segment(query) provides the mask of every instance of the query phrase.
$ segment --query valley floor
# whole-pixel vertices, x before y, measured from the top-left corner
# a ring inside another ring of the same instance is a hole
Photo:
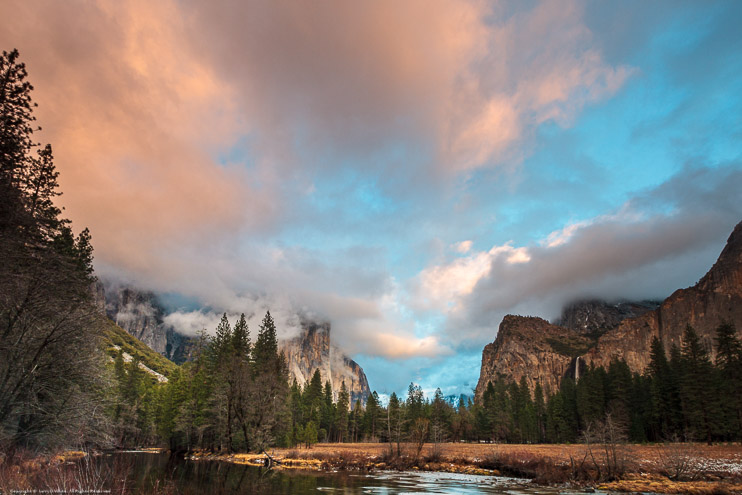
[[[703,444],[618,445],[608,451],[610,457],[606,461],[606,450],[603,445],[593,445],[591,449],[582,444],[556,445],[483,444],[449,443],[424,446],[419,457],[415,455],[415,447],[410,444],[401,444],[401,457],[389,452],[389,444],[375,443],[360,443],[338,444],[314,444],[312,448],[276,449],[269,451],[274,464],[285,468],[339,470],[423,470],[523,477],[545,484],[571,483],[612,491],[709,494],[742,493],[742,444],[718,444],[710,446]],[[238,463],[263,464],[268,461],[265,454],[234,454],[230,456],[196,453],[194,459],[216,458]],[[607,475],[610,470],[617,470],[621,473],[617,481],[604,481],[615,476]]]

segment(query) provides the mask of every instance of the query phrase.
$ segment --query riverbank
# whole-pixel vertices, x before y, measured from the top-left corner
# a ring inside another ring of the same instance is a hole
[[[400,445],[401,455],[396,455],[396,445],[391,453],[388,444],[372,443],[350,444],[318,444],[309,449],[274,449],[269,452],[270,458],[263,454],[235,454],[229,455],[198,452],[193,455],[194,460],[209,459],[226,461],[239,464],[262,465],[268,462],[281,469],[384,471],[389,470],[410,471],[421,470],[484,475],[524,477],[545,485],[567,484],[582,487],[613,491],[637,492],[711,494],[742,493],[742,446],[738,444],[720,444],[711,446],[699,444],[621,445],[612,446],[594,445],[515,445],[450,443],[434,445],[426,444],[418,457],[412,445]]]
[[[359,472],[444,472],[471,475],[504,476],[528,479],[537,484],[587,490],[596,489],[614,492],[683,493],[716,495],[742,493],[742,447],[738,444],[723,444],[710,446],[699,444],[630,445],[609,446],[616,465],[606,458],[605,445],[505,445],[452,443],[435,445],[425,444],[418,457],[412,445],[402,443],[399,455],[386,444],[372,443],[318,444],[309,449],[271,449],[267,454],[218,454],[206,452],[195,452],[188,458],[195,461],[214,460],[249,466],[264,466],[267,460],[279,470],[311,471],[328,473]],[[103,488],[111,487],[111,480],[126,479],[131,468],[123,458],[101,470],[91,458],[103,458],[78,451],[68,451],[54,454],[17,456],[11,460],[0,453],[0,492],[5,493],[19,489],[52,488],[73,486]],[[119,453],[146,454],[167,453],[160,449],[144,449]]]

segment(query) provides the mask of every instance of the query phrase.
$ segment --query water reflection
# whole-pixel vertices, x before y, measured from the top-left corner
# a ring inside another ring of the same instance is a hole
[[[524,480],[448,473],[408,472],[376,472],[367,474],[351,473],[333,473],[289,470],[282,471],[215,461],[190,461],[161,454],[123,453],[106,456],[102,461],[108,463],[122,476],[127,473],[128,492],[142,494],[166,493],[218,495],[230,495],[255,493],[266,494],[306,494],[313,493],[376,494],[380,495],[413,493],[452,494],[511,494],[515,495],[544,494],[556,495],[560,490],[533,485]]]

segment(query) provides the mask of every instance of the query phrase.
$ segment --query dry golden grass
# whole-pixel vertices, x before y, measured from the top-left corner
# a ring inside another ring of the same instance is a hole
[[[646,475],[629,475],[625,479],[607,483],[602,483],[597,486],[600,490],[639,493],[651,493],[674,494],[680,493],[698,495],[722,495],[728,493],[742,493],[742,483],[734,482],[706,481],[694,481],[682,482],[672,481],[662,476]]]
[[[59,462],[65,462],[78,460],[88,455],[88,454],[82,451],[72,450],[67,450],[53,457],[53,459]]]
[[[390,459],[388,444],[372,443],[354,443],[350,444],[318,444],[309,449],[275,449],[271,454],[280,459],[317,459],[320,463],[305,467],[365,469],[422,469],[436,471],[465,472],[472,474],[504,474],[534,478],[541,483],[550,484],[568,481],[591,484],[601,479],[587,454],[587,447],[582,444],[559,445],[485,444],[449,443],[439,445],[436,451],[430,443],[425,445],[420,459],[413,460],[413,445],[402,445],[402,453],[405,461]],[[712,494],[740,493],[742,488],[742,446],[738,444],[719,444],[710,446],[703,444],[673,444],[672,446],[656,445],[625,445],[626,471],[621,480],[599,485],[609,491]],[[692,459],[693,471],[683,479],[671,479],[668,456],[679,453]],[[593,453],[600,463],[601,445],[593,445]]]
[[[586,454],[586,446],[582,444],[483,444],[461,443],[447,443],[439,445],[445,459],[460,459],[475,462],[495,453],[503,455],[526,454],[530,456],[545,457],[558,464],[570,464],[570,458],[580,459]],[[742,475],[742,444],[718,444],[709,446],[705,444],[689,444],[695,455],[715,466],[737,466]],[[360,454],[367,457],[381,456],[390,448],[386,443],[355,443],[337,444],[314,444],[311,449],[274,449],[278,455],[289,451],[312,452],[333,455],[344,453]],[[637,464],[638,470],[655,471],[661,460],[662,445],[626,445],[628,456]],[[432,454],[433,444],[426,444],[422,452],[423,458]],[[403,450],[411,451],[412,447],[403,445]]]

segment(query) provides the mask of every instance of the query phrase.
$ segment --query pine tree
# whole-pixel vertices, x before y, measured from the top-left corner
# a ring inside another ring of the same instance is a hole
[[[526,416],[527,402],[531,400],[529,396],[527,401],[525,396],[529,394],[528,388],[524,375],[520,383],[512,382],[509,387],[509,395],[511,406],[511,416],[510,420],[511,428],[511,434],[508,440],[524,443],[524,438],[526,434]]]
[[[259,374],[265,371],[277,372],[278,360],[278,353],[277,334],[274,321],[268,310],[259,328],[258,336],[253,349],[253,361],[255,368]]]
[[[656,335],[652,341],[650,351],[650,363],[648,369],[651,379],[650,386],[651,408],[651,418],[650,435],[653,440],[669,439],[681,434],[681,421],[680,417],[681,407],[676,377],[674,372],[666,356],[664,347]],[[679,354],[676,347],[674,353]]]
[[[361,400],[357,399],[352,408],[349,421],[349,435],[350,441],[354,443],[357,442],[361,434],[362,424],[362,419],[364,415],[364,409]]]
[[[0,261],[0,379],[0,437],[7,448],[65,445],[81,434],[104,441],[107,434],[102,414],[103,356],[98,346],[103,323],[92,299],[92,251],[89,232],[85,231],[76,238],[53,200],[60,194],[50,145],[40,148],[33,138],[35,129],[31,86],[17,50],[0,55]]]
[[[337,441],[342,443],[347,439],[349,423],[349,394],[344,381],[343,381],[338,395],[336,419],[336,423]]]
[[[305,443],[305,427],[301,424],[296,424],[293,428],[291,434],[291,438],[286,442],[287,446],[292,447],[298,444],[300,446]]]
[[[689,324],[684,332],[681,353],[681,384],[680,388],[684,414],[692,434],[697,438],[704,438],[710,445],[714,433],[715,425],[715,420],[719,412],[715,399],[713,375],[711,363],[707,351],[693,328]]]
[[[630,408],[631,414],[631,425],[629,431],[629,437],[632,442],[639,443],[643,443],[650,439],[650,426],[652,422],[652,411],[651,378],[646,375],[641,375],[634,372],[633,377]]]
[[[564,395],[560,392],[558,392],[550,397],[547,404],[546,413],[546,436],[548,440],[553,443],[561,443],[572,440],[573,432],[570,422],[570,418],[564,403]]]
[[[222,370],[228,357],[232,352],[233,336],[232,329],[226,314],[224,313],[216,329],[214,337],[212,341],[211,349],[214,362],[214,366]]]
[[[19,52],[15,49],[10,52],[3,51],[0,61],[0,183],[3,193],[11,193],[11,198],[0,193],[0,198],[7,200],[17,196],[13,192],[18,190],[24,174],[24,169],[28,169],[29,154],[35,145],[32,135],[39,128],[34,123],[33,109],[37,105],[32,101],[31,94],[33,87],[26,79],[28,75],[24,64],[19,61]]]
[[[254,384],[250,366],[251,344],[249,331],[244,312],[235,324],[231,334],[231,341],[228,347],[230,353],[228,357],[227,396],[228,418],[227,427],[228,447],[231,452],[234,448],[233,424],[238,428],[242,435],[242,442],[245,449],[249,449],[249,420],[251,404],[251,392]]]
[[[304,410],[302,393],[295,376],[289,390],[289,407],[291,415],[291,422],[293,429],[298,425],[304,424]]]
[[[723,323],[717,328],[716,345],[717,354],[716,359],[721,393],[724,399],[721,403],[725,433],[728,439],[739,438],[742,426],[742,344],[736,334],[734,326],[729,323]]]
[[[735,369],[742,361],[742,344],[736,335],[736,331],[734,325],[726,322],[717,327],[716,346],[717,354],[716,359],[716,363],[720,368],[732,371],[739,371]]]
[[[274,442],[276,438],[284,438],[282,431],[287,430],[290,416],[287,408],[288,384],[288,371],[284,355],[278,353],[277,332],[273,319],[268,311],[262,321],[255,344],[252,348],[252,387],[250,391],[249,403],[251,408],[250,423],[252,434],[251,442],[259,451],[265,449]]]
[[[467,398],[464,394],[460,394],[455,414],[452,419],[451,431],[452,441],[469,440],[473,438],[474,428],[470,407],[466,407],[468,403]]]
[[[306,448],[311,448],[312,444],[317,443],[318,439],[318,433],[316,425],[313,421],[309,421],[304,429],[303,438]]]
[[[497,411],[496,392],[493,382],[488,382],[486,389],[482,396],[481,408],[477,409],[476,423],[479,437],[484,438],[491,441],[496,439],[494,429],[496,423]]]
[[[316,369],[310,381],[306,386],[302,399],[307,420],[313,420],[317,425],[328,426],[321,422],[321,418],[322,414],[323,388],[320,371]]]
[[[430,433],[433,443],[438,444],[446,441],[450,429],[452,412],[449,404],[445,401],[441,389],[437,388],[434,394],[433,401],[431,405],[431,414]]]
[[[540,383],[537,383],[534,390],[534,405],[537,422],[538,436],[537,441],[542,442],[546,440],[546,403],[545,405],[543,390]]]
[[[560,393],[562,397],[563,408],[562,412],[563,414],[562,419],[566,428],[564,432],[565,436],[564,441],[574,441],[577,437],[579,429],[576,400],[576,386],[573,379],[568,377],[563,379],[560,385]]]
[[[333,398],[333,392],[329,380],[325,382],[325,386],[323,390],[323,395],[321,409],[321,418],[320,429],[325,431],[327,440],[334,438],[335,429],[334,429],[336,410]]]
[[[408,387],[408,394],[406,404],[407,424],[411,424],[418,418],[423,417],[424,394],[421,387],[411,382]]]
[[[513,402],[511,391],[504,379],[498,379],[495,384],[495,401],[494,414],[492,424],[494,435],[494,439],[498,441],[508,441],[513,440],[515,432],[515,426],[513,423]]]
[[[538,432],[538,422],[535,405],[532,399],[529,388],[523,375],[518,388],[516,403],[516,424],[521,437],[521,442],[526,443],[538,442],[539,433]]]
[[[630,411],[632,380],[631,371],[626,362],[620,359],[615,358],[610,362],[606,377],[607,379],[606,387],[607,411],[611,414],[612,420],[624,427],[628,428],[630,424]]]
[[[249,330],[244,313],[242,313],[232,332],[232,338],[231,347],[237,358],[246,362],[249,358],[251,350],[251,346]]]
[[[380,416],[380,404],[379,397],[376,391],[374,391],[368,396],[364,418],[364,428],[371,441],[376,441],[377,430],[377,426]]]
[[[211,400],[216,422],[216,427],[214,431],[219,449],[226,448],[228,452],[232,452],[234,448],[234,433],[236,389],[239,378],[236,372],[236,363],[234,357],[235,350],[234,346],[235,342],[234,335],[226,313],[224,313],[217,327],[208,349],[209,363],[213,381],[212,396]]]
[[[396,455],[401,456],[401,447],[402,437],[405,426],[405,413],[397,396],[393,391],[390,397],[389,403],[387,409],[387,423],[388,437],[391,451],[391,444],[396,444]]]

